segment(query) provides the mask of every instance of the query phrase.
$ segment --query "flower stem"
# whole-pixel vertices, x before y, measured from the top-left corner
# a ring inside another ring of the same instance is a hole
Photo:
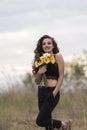
[[[41,82],[42,86],[44,86],[46,87],[47,85],[47,78],[45,72],[42,76],[42,82],[41,80],[42,84]]]

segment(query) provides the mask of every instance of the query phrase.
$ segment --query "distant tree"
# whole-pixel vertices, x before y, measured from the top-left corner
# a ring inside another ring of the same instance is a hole
[[[76,61],[72,63],[71,66],[71,72],[72,76],[71,77],[75,78],[73,79],[78,79],[84,77],[85,75],[84,68],[84,64],[79,64],[77,60],[77,63]]]
[[[66,78],[70,79],[74,79],[75,80],[76,79],[85,78],[87,73],[87,52],[85,49],[85,52],[84,50],[82,54],[78,56],[74,56],[72,60],[73,61],[65,62],[65,78],[68,79]]]

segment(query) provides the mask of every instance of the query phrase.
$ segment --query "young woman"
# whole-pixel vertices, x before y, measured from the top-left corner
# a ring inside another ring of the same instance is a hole
[[[60,89],[63,81],[64,75],[64,61],[62,56],[58,49],[56,41],[51,36],[45,35],[38,40],[37,45],[34,51],[35,55],[34,59],[33,72],[35,79],[35,81],[38,86],[38,101],[39,113],[36,120],[37,125],[41,127],[45,127],[45,130],[54,130],[54,128],[58,128],[56,129],[62,128],[62,130],[71,130],[71,124],[70,120],[64,121],[52,119],[52,112],[57,104],[58,104],[60,97]],[[36,62],[38,62],[37,55],[39,55],[39,57],[43,56],[43,54],[48,54],[51,56],[48,56],[53,58],[53,63],[52,63],[48,60],[47,64],[40,65],[40,64],[35,65]],[[42,82],[42,77],[45,73],[47,85],[43,85]]]

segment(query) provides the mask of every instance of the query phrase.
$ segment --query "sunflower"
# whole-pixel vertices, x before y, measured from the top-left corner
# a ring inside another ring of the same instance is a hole
[[[45,64],[48,64],[50,62],[50,58],[48,57],[44,57],[43,60]]]
[[[53,65],[55,63],[55,59],[54,56],[52,56],[50,57],[50,61]]]

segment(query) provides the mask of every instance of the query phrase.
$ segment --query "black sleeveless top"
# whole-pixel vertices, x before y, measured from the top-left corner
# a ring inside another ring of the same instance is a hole
[[[47,79],[58,79],[59,75],[58,63],[57,65],[57,63],[51,64],[53,63],[48,63],[47,66],[47,71],[45,72]]]

